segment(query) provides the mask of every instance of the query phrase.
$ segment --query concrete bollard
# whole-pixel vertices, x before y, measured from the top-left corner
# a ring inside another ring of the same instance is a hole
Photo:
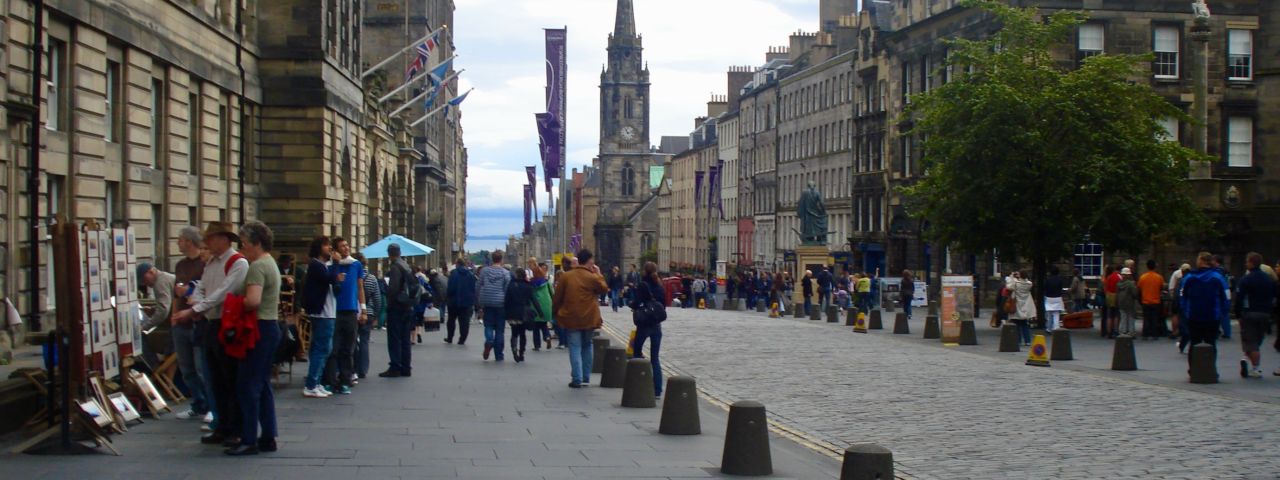
[[[1115,338],[1113,353],[1113,359],[1111,369],[1119,371],[1132,371],[1137,370],[1136,356],[1134,348],[1134,340],[1132,336],[1125,335],[1121,335]]]
[[[697,435],[701,433],[698,399],[695,379],[687,376],[673,376],[668,378],[665,392],[659,429],[659,433],[669,435]]]
[[[794,318],[801,319],[805,317],[804,307],[803,304],[793,304],[792,306],[793,314]]]
[[[872,315],[868,317],[868,323],[867,328],[870,330],[882,330],[885,328],[883,326],[882,315]]]
[[[1219,378],[1216,366],[1216,348],[1206,344],[1199,344],[1191,347],[1190,352],[1190,365],[1189,374],[1191,383],[1200,384],[1212,384],[1219,383]]]
[[[1051,356],[1050,361],[1070,360],[1074,360],[1071,341],[1071,332],[1066,329],[1060,328],[1052,332]]]
[[[736,299],[736,304],[734,308],[735,311],[746,311],[746,304],[745,299],[741,298]]]
[[[722,303],[721,307],[723,311],[730,311],[734,310],[734,306],[736,305],[736,300],[728,299]]]
[[[765,476],[773,473],[765,407],[761,403],[753,401],[739,401],[731,405],[727,425],[724,448],[722,455],[721,473],[731,475],[754,476]]]
[[[605,351],[605,356],[602,375],[599,385],[604,388],[623,388],[625,379],[627,367],[626,350],[620,347],[608,347]]]
[[[938,304],[935,302],[927,302],[928,310],[928,315],[938,315]]]
[[[860,444],[849,446],[845,451],[841,471],[840,480],[894,480],[893,456],[890,450],[875,444]]]
[[[821,305],[811,305],[810,310],[809,319],[813,321],[820,321],[822,312],[821,311]]]
[[[882,312],[879,310],[872,310],[867,315],[866,319],[868,328],[873,322],[877,325],[881,325],[883,316]]]
[[[826,318],[828,323],[839,323],[839,310],[837,306],[833,305],[828,305],[826,312]]]
[[[846,317],[845,326],[849,326],[851,327],[855,325],[858,312],[857,309],[852,308],[846,310]],[[873,314],[878,313],[878,310],[873,310]]]
[[[894,334],[910,334],[909,320],[905,314],[906,313],[898,313],[895,317],[895,325],[893,331]]]
[[[652,408],[656,406],[652,365],[648,359],[640,358],[634,358],[627,361],[621,405],[626,408]]]
[[[972,320],[960,322],[960,334],[959,345],[964,345],[969,346],[974,345],[978,345],[975,326]]]
[[[755,307],[756,312],[761,313],[767,312],[766,311],[766,307],[765,303],[767,303],[763,300],[758,300],[756,303],[756,309]]]
[[[605,350],[610,346],[610,341],[608,338],[600,337],[592,338],[593,348],[593,355],[591,373],[596,374],[603,373],[603,369],[605,357]]]
[[[939,318],[935,315],[928,315],[926,318],[923,339],[940,339],[941,337]]]
[[[1006,322],[1001,328],[999,352],[1020,352],[1020,341],[1017,325],[1011,322]]]

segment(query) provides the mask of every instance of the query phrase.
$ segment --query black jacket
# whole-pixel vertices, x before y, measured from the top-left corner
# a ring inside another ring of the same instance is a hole
[[[637,308],[644,303],[652,299],[656,299],[665,306],[669,303],[665,291],[661,284],[649,278],[642,278],[635,290],[635,296],[629,306],[633,308]]]
[[[303,307],[308,315],[317,315],[323,311],[327,296],[329,292],[329,287],[333,287],[335,296],[340,286],[340,282],[338,282],[336,269],[331,269],[318,259],[309,260],[303,288]]]
[[[505,296],[504,305],[505,314],[508,320],[517,320],[522,322],[532,319],[532,306],[534,291],[532,284],[526,281],[517,281],[513,280],[508,286]]]

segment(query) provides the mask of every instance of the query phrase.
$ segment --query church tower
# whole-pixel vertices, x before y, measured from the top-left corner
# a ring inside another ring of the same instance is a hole
[[[601,75],[600,92],[600,155],[631,153],[647,153],[650,145],[649,118],[649,73],[642,59],[643,50],[641,37],[636,33],[633,0],[618,0],[615,28],[608,41],[608,61]]]
[[[607,61],[601,74],[599,152],[585,182],[584,195],[592,195],[598,199],[599,210],[593,219],[584,219],[583,230],[591,232],[599,264],[605,267],[620,266],[637,262],[644,238],[655,236],[656,221],[646,221],[644,206],[653,203],[649,180],[649,166],[661,164],[651,152],[650,135],[650,75],[643,59],[642,39],[637,33],[633,0],[618,0],[614,31],[608,38]]]

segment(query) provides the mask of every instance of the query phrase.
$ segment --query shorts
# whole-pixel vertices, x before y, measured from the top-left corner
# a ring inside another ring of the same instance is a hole
[[[1243,314],[1239,321],[1240,325],[1240,334],[1243,350],[1246,353],[1258,352],[1271,322],[1271,317],[1268,313],[1248,312]]]

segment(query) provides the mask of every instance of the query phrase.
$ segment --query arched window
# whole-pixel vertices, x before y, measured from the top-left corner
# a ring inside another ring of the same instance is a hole
[[[635,175],[634,170],[629,163],[623,166],[621,173],[621,188],[622,196],[627,197],[635,196]]]

